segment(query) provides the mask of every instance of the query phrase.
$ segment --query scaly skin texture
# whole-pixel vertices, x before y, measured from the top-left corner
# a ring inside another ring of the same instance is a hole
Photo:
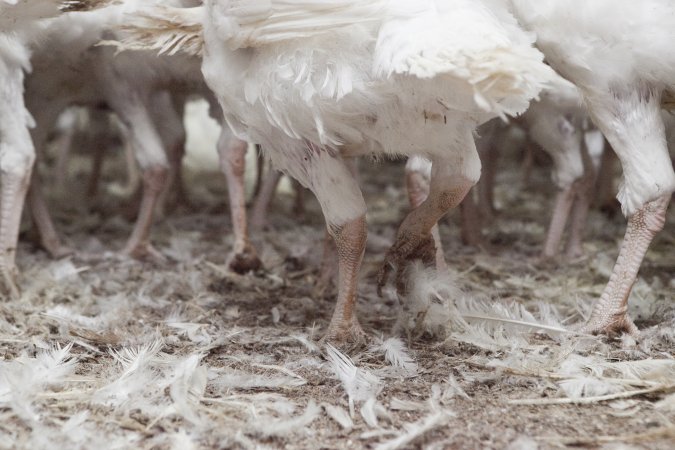
[[[248,144],[243,141],[230,137],[225,127],[219,139],[218,147],[221,169],[227,179],[229,200],[233,226],[234,240],[234,247],[232,253],[228,259],[228,267],[233,271],[241,274],[260,269],[262,265],[255,249],[249,239],[247,223],[247,214],[245,202],[244,177],[245,167],[245,156]]]
[[[582,244],[591,201],[592,189],[595,183],[585,180],[581,180],[583,184],[580,188],[573,206],[569,231],[569,236],[566,248],[565,256],[567,260],[573,260],[584,255]]]
[[[628,224],[623,242],[620,249],[619,255],[608,283],[596,305],[588,322],[584,328],[585,332],[596,334],[600,333],[613,334],[626,332],[638,338],[639,331],[627,313],[627,305],[629,296],[640,266],[648,247],[656,234],[664,227],[667,207],[670,201],[671,195],[669,194],[647,203],[629,218]]]
[[[427,197],[429,192],[429,183],[421,173],[406,170],[406,187],[408,195],[408,198],[412,208],[418,208]],[[437,269],[442,270],[448,269],[444,254],[444,250],[441,242],[438,224],[435,224],[431,230],[431,234],[436,248],[435,261]]]
[[[323,339],[337,345],[342,348],[360,346],[365,343],[366,336],[357,319],[355,310],[357,297],[357,284],[359,272],[365,250],[367,234],[365,214],[337,228],[330,230],[335,241],[338,257],[338,296],[336,306],[327,331]]]
[[[381,289],[386,283],[392,270],[396,267],[395,284],[400,293],[405,293],[405,271],[407,264],[414,260],[419,259],[426,265],[434,264],[436,260],[436,249],[431,232],[433,227],[448,210],[457,206],[464,198],[474,184],[474,183],[457,175],[453,187],[445,187],[440,190],[435,191],[431,189],[429,196],[416,208],[409,213],[400,226],[397,235],[396,241],[387,253],[384,263],[378,275],[378,292],[381,296]]]
[[[0,177],[2,189],[2,198],[0,214],[0,294],[14,298],[18,298],[20,294],[19,288],[17,283],[18,271],[15,264],[16,248],[23,206],[31,175],[29,171],[24,177],[13,173],[2,173]]]

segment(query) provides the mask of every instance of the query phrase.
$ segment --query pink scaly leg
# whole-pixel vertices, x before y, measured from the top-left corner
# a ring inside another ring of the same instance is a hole
[[[320,205],[326,221],[328,231],[335,241],[338,259],[338,292],[336,306],[323,340],[344,348],[363,345],[366,336],[358,321],[356,309],[358,277],[365,249],[367,232],[365,219],[366,205],[356,179],[343,159],[329,151],[308,142],[295,150],[302,155],[302,167],[296,167],[293,162],[282,158],[273,161],[280,169],[288,171],[314,193]]]
[[[57,232],[53,222],[43,195],[42,185],[38,174],[33,174],[28,196],[30,209],[34,223],[38,230],[42,247],[54,258],[58,259],[73,253],[72,249],[63,243]]]
[[[399,292],[405,292],[405,268],[412,260],[419,259],[426,264],[432,264],[436,258],[436,251],[431,231],[441,217],[450,209],[459,205],[480,176],[480,159],[475,147],[471,128],[468,127],[454,137],[455,147],[433,155],[429,193],[426,199],[416,208],[411,211],[400,225],[395,242],[386,255],[384,263],[378,275],[378,293],[380,294],[392,270],[396,269],[396,287]]]
[[[251,217],[251,229],[254,233],[260,231],[266,227],[267,223],[267,216],[270,204],[282,176],[282,172],[276,170],[270,167],[270,168],[264,176],[260,190],[254,201]]]
[[[478,129],[480,136],[477,140],[476,144],[482,163],[482,169],[481,178],[477,186],[478,192],[478,208],[481,218],[486,219],[491,219],[494,215],[496,211],[494,196],[495,183],[496,177],[496,171],[499,154],[498,148],[504,138],[504,126],[499,118],[494,120],[483,125]]]
[[[134,227],[125,247],[123,253],[138,259],[144,259],[148,257],[162,261],[164,258],[152,245],[150,241],[150,233],[153,222],[154,211],[158,201],[160,194],[165,187],[168,174],[167,168],[162,166],[146,168],[142,171],[143,185],[143,189],[141,201],[138,214]]]
[[[321,262],[319,276],[313,292],[317,296],[321,296],[337,282],[337,277],[339,273],[339,261],[336,244],[329,230],[327,228],[323,241],[322,259]],[[342,161],[352,177],[358,181],[359,177],[358,167],[354,158],[347,158]],[[293,180],[296,190],[304,190],[305,188],[297,180]]]
[[[582,242],[593,194],[597,179],[597,171],[591,158],[588,147],[586,136],[581,138],[581,144],[580,148],[584,173],[581,178],[574,183],[575,200],[573,208],[568,241],[566,251],[566,258],[570,260],[581,257],[583,254]],[[605,141],[603,137],[600,142],[602,146],[594,150],[603,151]]]
[[[2,189],[2,207],[0,211],[0,273],[2,277],[0,281],[0,293],[17,299],[20,294],[17,282],[18,270],[15,263],[16,250],[22,211],[30,178],[30,170],[26,175],[6,172],[0,177]]]
[[[355,309],[357,297],[357,286],[359,273],[365,250],[367,232],[365,214],[332,229],[331,233],[335,241],[338,257],[338,295],[335,309],[325,336],[326,340],[341,344],[360,345],[366,337],[357,318]]]
[[[17,282],[18,270],[15,264],[15,259],[22,213],[35,159],[35,148],[28,129],[28,113],[24,104],[23,89],[23,71],[20,66],[14,67],[0,64],[0,129],[0,181],[2,189],[0,211],[0,296],[17,298],[20,294]]]
[[[566,259],[571,260],[581,257],[583,254],[583,249],[582,245],[584,232],[586,225],[590,207],[593,183],[586,180],[579,180],[580,184],[576,186],[576,195],[572,209],[568,240],[566,248]]]
[[[229,268],[238,273],[244,273],[257,270],[263,266],[257,255],[256,249],[249,240],[247,221],[246,201],[244,185],[245,157],[248,144],[231,136],[228,128],[224,126],[218,142],[218,150],[221,169],[225,175],[227,182],[234,237],[234,248],[228,262]]]
[[[406,188],[410,205],[414,209],[420,206],[428,196],[429,190],[429,173],[431,163],[416,157],[411,157],[406,165],[405,171],[406,173]],[[444,270],[448,267],[445,258],[439,231],[438,224],[435,224],[431,230],[431,234],[435,244],[436,252],[435,260],[437,269]]]
[[[624,86],[622,91],[618,86],[614,92],[597,93],[586,98],[594,122],[603,133],[621,161],[624,174],[624,181],[618,197],[628,218],[628,223],[619,254],[608,283],[596,304],[585,328],[587,332],[612,334],[624,332],[637,336],[638,330],[627,313],[628,299],[642,261],[653,238],[664,226],[667,207],[675,187],[675,174],[669,157],[661,111],[662,92],[650,84]],[[647,195],[654,200],[644,200]]]
[[[357,318],[356,309],[358,278],[365,250],[367,233],[365,213],[366,207],[356,176],[356,168],[353,162],[334,156],[330,152],[307,143],[304,167],[300,174],[307,179],[302,180],[316,196],[326,220],[328,232],[334,239],[337,252],[338,292],[336,305],[324,339],[342,347],[361,346],[365,340],[365,334]],[[340,193],[339,202],[336,205],[336,191]],[[335,186],[341,186],[338,191]]]
[[[166,189],[161,194],[158,203],[157,214],[161,217],[166,215],[180,205],[189,205],[184,188],[182,166],[185,151],[186,133],[183,122],[185,95],[171,94],[167,91],[160,91],[151,97],[150,112],[157,130],[162,140],[162,144],[167,151],[167,155],[169,162],[169,170]]]
[[[635,282],[639,268],[653,237],[664,227],[667,207],[670,201],[670,193],[646,204],[629,218],[624,240],[620,248],[620,252],[609,281],[593,310],[592,314],[585,328],[585,332],[596,333],[616,333],[624,331],[636,336],[640,333],[627,313],[627,303],[632,287]]]
[[[151,258],[161,261],[165,259],[161,253],[154,249],[150,241],[150,233],[159,196],[166,186],[169,166],[166,153],[148,110],[148,103],[147,92],[139,92],[122,80],[114,78],[107,83],[110,90],[108,98],[109,103],[127,129],[125,134],[132,144],[137,159],[141,168],[143,183],[143,189],[139,211],[133,230],[124,248],[123,253],[139,259]]]
[[[558,250],[562,237],[565,228],[567,223],[570,211],[574,201],[574,191],[571,185],[569,188],[559,191],[556,197],[553,214],[549,225],[544,248],[542,254],[542,258],[547,259],[552,259],[558,254]]]

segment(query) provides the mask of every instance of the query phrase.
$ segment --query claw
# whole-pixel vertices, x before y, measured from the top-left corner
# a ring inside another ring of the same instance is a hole
[[[414,236],[410,234],[400,235],[397,241],[387,253],[385,260],[378,274],[377,294],[382,297],[382,289],[386,284],[392,270],[396,270],[395,280],[396,288],[399,293],[405,292],[405,275],[408,263],[417,260],[421,260],[427,266],[434,265],[436,261],[436,248],[435,243],[431,234],[419,236]]]
[[[322,345],[329,342],[342,351],[352,351],[364,347],[367,342],[367,335],[356,318],[354,317],[352,321],[348,323],[341,323],[337,324],[332,322],[323,338],[319,341]]]
[[[640,334],[639,330],[625,310],[611,314],[603,315],[603,317],[593,316],[589,319],[589,321],[582,329],[583,332],[594,335],[605,334],[611,337],[626,333],[637,339],[639,338]]]
[[[244,274],[252,271],[256,271],[262,268],[262,264],[255,251],[252,247],[249,247],[238,253],[233,253],[228,259],[228,268],[234,272],[240,274]]]
[[[378,273],[377,282],[377,293],[379,297],[382,297],[382,289],[387,283],[390,272],[394,269],[393,263],[389,262],[391,249],[385,257],[383,264]]]
[[[149,243],[143,243],[131,248],[128,247],[124,249],[122,253],[127,256],[140,260],[145,261],[151,261],[160,264],[164,263],[168,260],[163,254],[156,249]]]

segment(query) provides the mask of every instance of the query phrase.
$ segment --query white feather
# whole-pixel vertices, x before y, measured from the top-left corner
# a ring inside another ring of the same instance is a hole
[[[395,450],[406,446],[419,437],[435,428],[439,427],[447,423],[453,414],[447,411],[436,411],[416,422],[410,423],[404,425],[405,431],[395,438],[379,444],[375,446],[375,450]]]
[[[72,343],[62,347],[58,345],[49,350],[41,352],[34,358],[30,358],[23,356],[11,361],[0,361],[0,406],[9,409],[20,418],[31,423],[38,420],[39,416],[34,407],[33,403],[37,395],[52,386],[57,386],[63,382],[65,378],[74,372],[76,365],[76,358],[71,356]]]
[[[324,409],[329,417],[336,421],[344,430],[349,431],[354,425],[352,420],[347,411],[337,406],[326,403],[322,403],[321,405]]]
[[[263,437],[282,436],[286,436],[292,433],[307,427],[318,417],[321,411],[321,407],[314,402],[314,400],[310,400],[305,410],[302,415],[296,417],[285,419],[263,418],[257,418],[252,425],[255,433]]]
[[[174,380],[170,384],[170,396],[173,401],[172,408],[172,412],[185,418],[194,424],[199,424],[201,421],[197,411],[205,390],[207,382],[207,367],[199,364],[203,355],[193,354],[181,361],[175,366],[173,376]]]
[[[394,337],[385,340],[371,347],[371,352],[380,352],[384,353],[385,358],[393,367],[401,370],[405,376],[417,376],[418,366],[414,359],[411,357],[407,348],[401,339]]]
[[[354,417],[354,403],[365,401],[377,395],[381,389],[381,383],[379,378],[372,373],[363,369],[356,367],[350,358],[340,352],[330,344],[326,344],[326,351],[334,372],[337,377],[341,382],[348,396],[350,411],[350,415]]]

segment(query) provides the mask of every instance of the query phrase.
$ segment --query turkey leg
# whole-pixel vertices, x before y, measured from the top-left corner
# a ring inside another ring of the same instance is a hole
[[[229,268],[235,272],[242,273],[258,270],[262,265],[252,244],[249,239],[247,223],[247,214],[245,202],[244,176],[245,168],[245,157],[248,145],[247,143],[231,136],[228,128],[224,126],[218,141],[218,151],[221,170],[225,175],[228,186],[228,192],[234,237],[234,247],[228,261]]]
[[[627,332],[637,337],[639,333],[637,328],[627,313],[627,307],[628,299],[642,261],[651,242],[656,235],[664,226],[667,207],[670,201],[670,193],[646,204],[629,218],[624,240],[620,248],[619,255],[607,285],[598,301],[584,330],[590,333],[611,333]]]

